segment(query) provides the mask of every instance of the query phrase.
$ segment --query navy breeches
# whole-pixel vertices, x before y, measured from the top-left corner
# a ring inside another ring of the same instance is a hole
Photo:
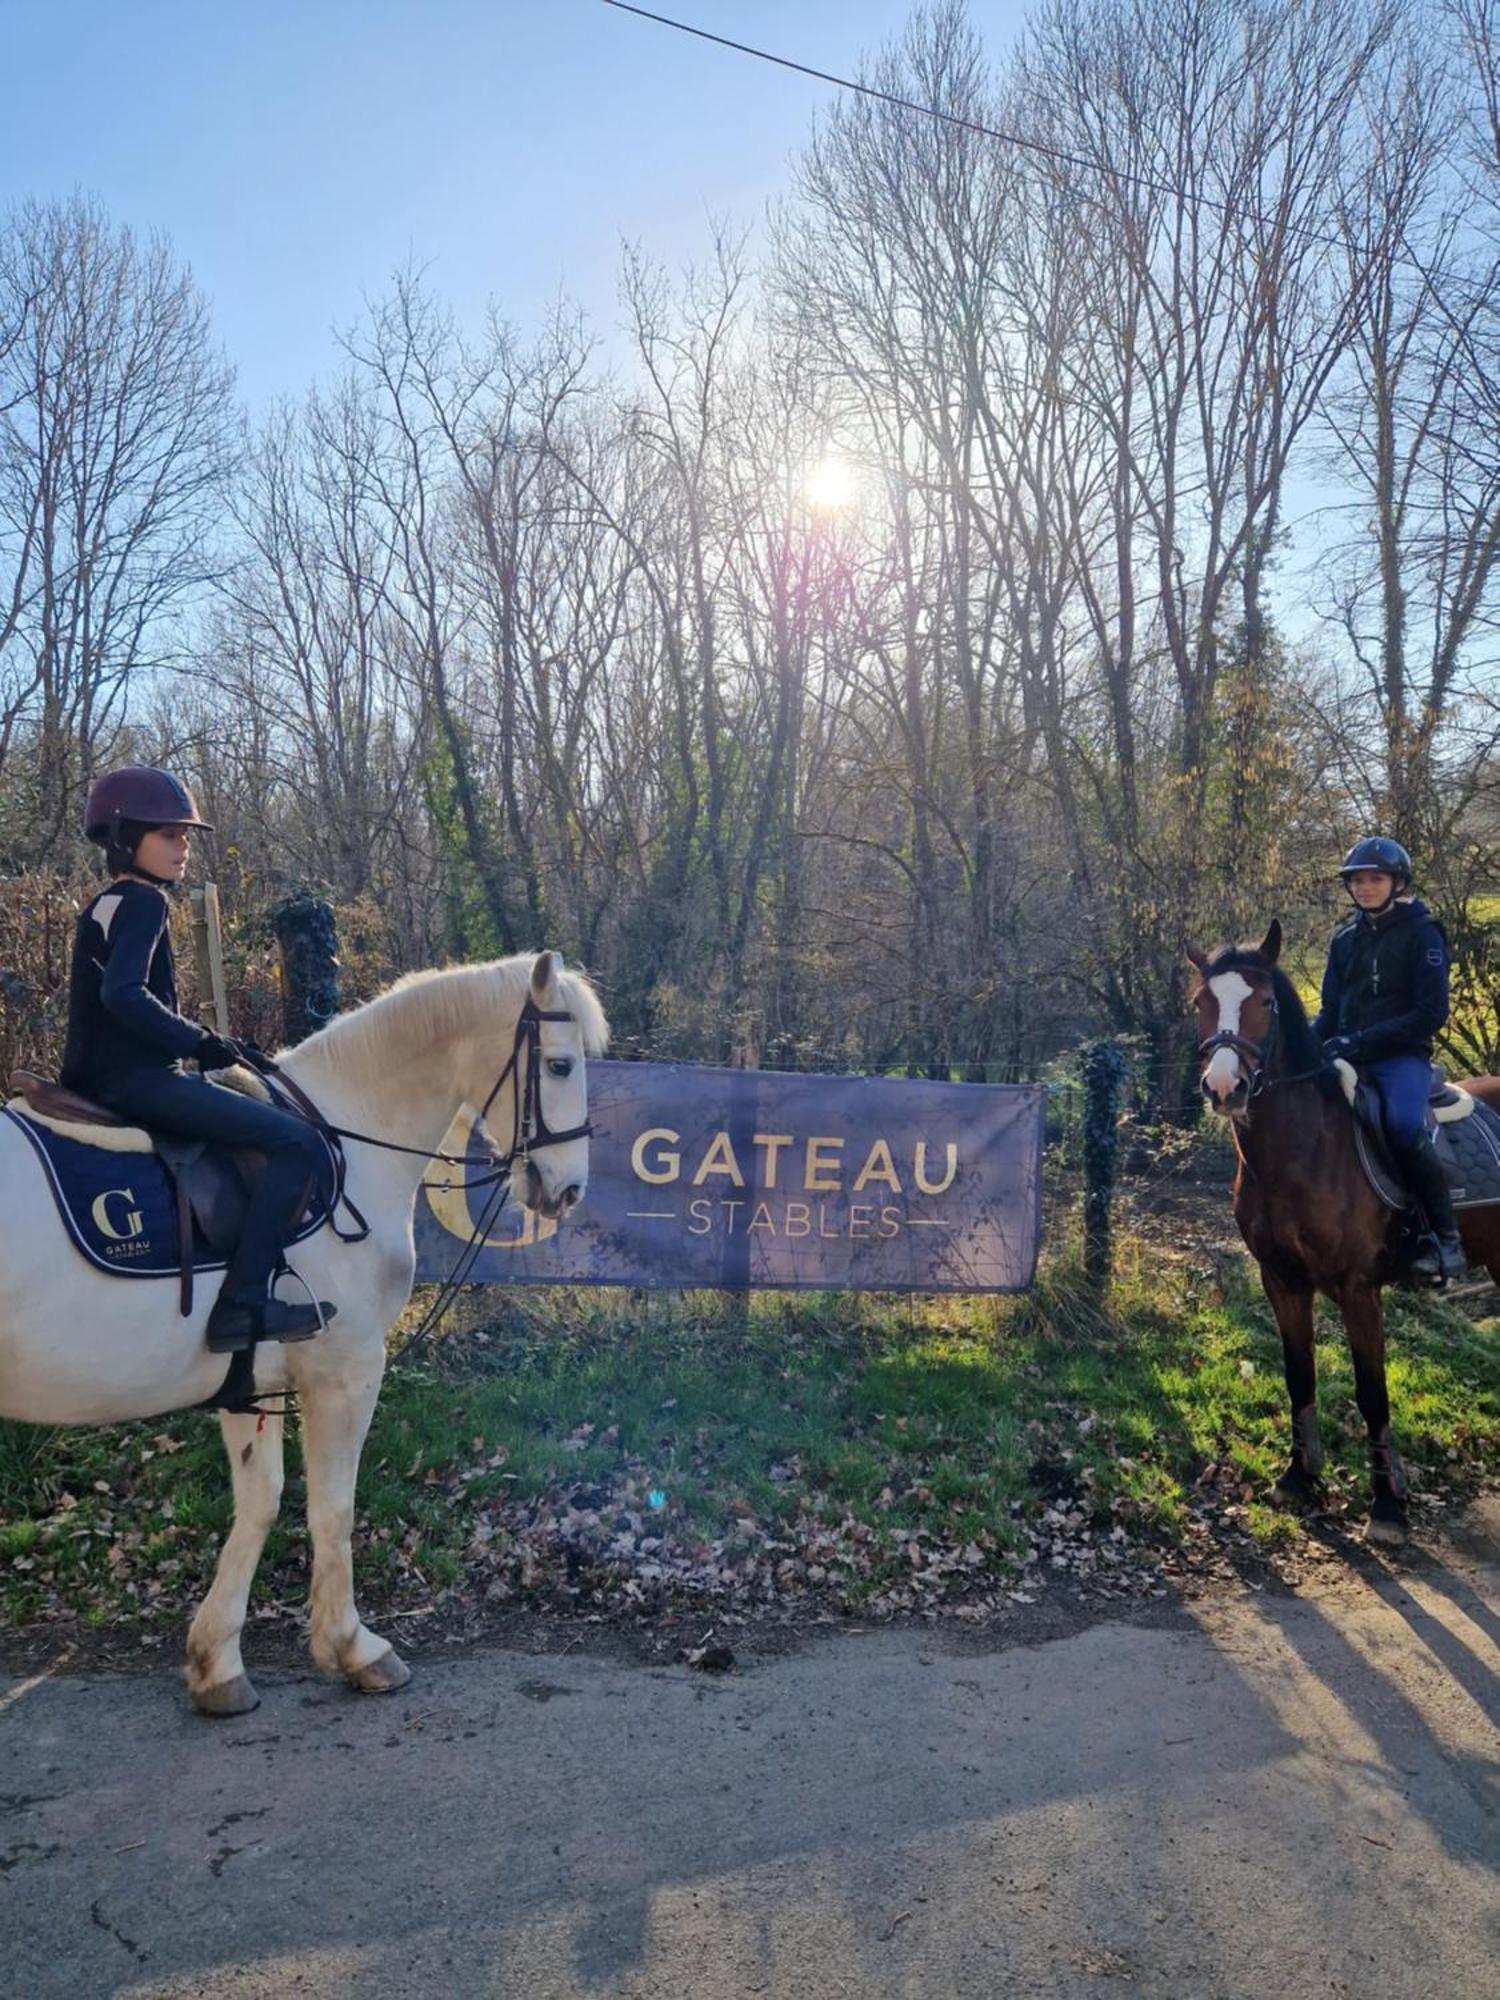
[[[329,1150],[315,1129],[297,1116],[194,1075],[174,1070],[130,1071],[111,1080],[97,1095],[109,1109],[173,1136],[196,1138],[265,1153],[267,1164],[254,1183],[242,1236],[225,1274],[224,1296],[264,1298],[269,1279],[305,1205],[316,1186],[331,1191]]]
[[[1377,1088],[1382,1104],[1384,1129],[1391,1144],[1398,1150],[1407,1150],[1420,1142],[1424,1132],[1426,1107],[1431,1091],[1431,1064],[1427,1058],[1417,1055],[1397,1055],[1360,1065],[1361,1071]]]

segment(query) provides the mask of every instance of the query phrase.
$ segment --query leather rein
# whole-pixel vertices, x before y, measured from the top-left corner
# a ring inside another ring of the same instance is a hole
[[[504,1202],[504,1186],[516,1161],[527,1163],[532,1152],[590,1136],[594,1128],[588,1122],[557,1132],[547,1122],[540,1095],[541,1051],[540,1038],[542,1022],[576,1022],[568,1010],[541,1009],[529,994],[518,1015],[511,1050],[474,1123],[489,1149],[490,1163],[481,1173],[447,1185],[480,1188],[499,1184]],[[255,1050],[255,1063],[282,1107],[312,1123],[326,1142],[334,1165],[333,1196],[325,1202],[330,1225],[342,1242],[360,1242],[370,1235],[369,1224],[346,1191],[347,1168],[342,1144],[344,1140],[466,1169],[468,1158],[433,1148],[415,1147],[327,1121],[309,1095],[270,1058]],[[511,1086],[512,1131],[510,1148],[501,1155],[489,1135],[486,1117],[508,1081]],[[346,1208],[357,1227],[348,1233],[338,1226],[337,1209]]]

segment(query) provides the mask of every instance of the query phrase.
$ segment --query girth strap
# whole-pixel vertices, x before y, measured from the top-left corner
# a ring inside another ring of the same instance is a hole
[[[180,1314],[184,1319],[191,1315],[194,1298],[194,1223],[191,1199],[185,1174],[179,1171],[173,1174],[180,1260],[179,1295]]]

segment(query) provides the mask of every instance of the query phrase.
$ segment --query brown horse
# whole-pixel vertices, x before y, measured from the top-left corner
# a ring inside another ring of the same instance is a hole
[[[1229,1117],[1239,1162],[1234,1185],[1234,1216],[1259,1269],[1282,1336],[1294,1448],[1275,1490],[1289,1501],[1314,1497],[1323,1459],[1316,1418],[1313,1296],[1320,1290],[1340,1308],[1352,1354],[1358,1404],[1368,1428],[1373,1480],[1369,1533],[1377,1541],[1400,1542],[1407,1530],[1408,1488],[1405,1471],[1391,1435],[1381,1287],[1397,1274],[1401,1221],[1373,1192],[1356,1157],[1353,1116],[1339,1094],[1328,1092],[1323,1053],[1292,983],[1278,967],[1282,930],[1275,921],[1259,945],[1229,947],[1212,959],[1190,945],[1187,953],[1201,980],[1193,997],[1204,1066],[1200,1083],[1212,1109]],[[1464,1250],[1500,1284],[1500,1207],[1460,1215]],[[1464,1086],[1500,1110],[1500,1078]]]

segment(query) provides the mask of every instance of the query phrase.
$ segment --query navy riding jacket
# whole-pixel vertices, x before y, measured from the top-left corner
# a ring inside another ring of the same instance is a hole
[[[68,1025],[61,1079],[65,1086],[95,1096],[112,1080],[130,1072],[167,1070],[181,1060],[195,1057],[208,1037],[207,1031],[179,1014],[174,960],[168,930],[168,903],[164,892],[139,879],[127,878],[110,884],[86,905],[77,919],[71,974]]]
[[[1341,1035],[1352,1039],[1351,1061],[1369,1064],[1402,1054],[1430,1058],[1435,1036],[1448,1020],[1450,951],[1442,927],[1419,899],[1401,900],[1379,917],[1360,910],[1334,934],[1323,979],[1320,1010],[1313,1026],[1321,1040]]]

